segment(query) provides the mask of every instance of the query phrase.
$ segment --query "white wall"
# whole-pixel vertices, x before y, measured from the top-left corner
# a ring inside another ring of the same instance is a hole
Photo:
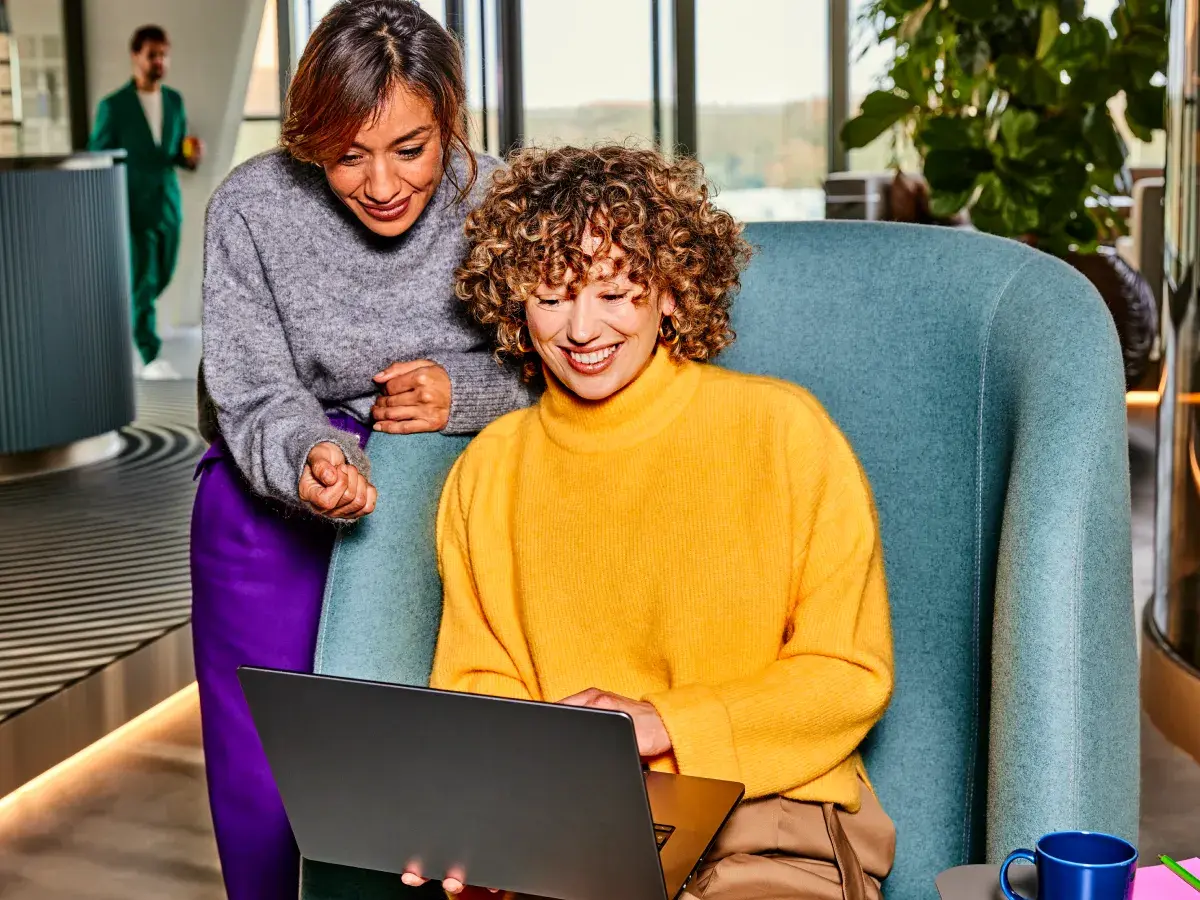
[[[30,155],[68,153],[71,149],[70,123],[67,96],[64,30],[60,4],[47,0],[7,0],[6,6],[16,39],[23,106],[23,124],[19,132],[20,152]]]
[[[98,100],[131,78],[128,42],[138,26],[157,23],[167,31],[172,42],[171,65],[167,83],[182,93],[188,114],[190,131],[206,141],[207,156],[198,172],[180,171],[183,193],[184,222],[179,263],[174,280],[159,302],[159,321],[162,326],[188,326],[200,323],[204,211],[209,197],[229,170],[241,121],[250,70],[265,0],[85,0],[85,32],[89,102],[93,113]]]

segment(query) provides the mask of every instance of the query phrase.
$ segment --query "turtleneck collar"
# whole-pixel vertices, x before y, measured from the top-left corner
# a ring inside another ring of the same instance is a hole
[[[552,441],[573,452],[603,452],[632,447],[649,439],[663,430],[682,412],[694,395],[701,376],[701,365],[693,362],[678,364],[671,359],[669,351],[660,346],[648,366],[634,381],[619,392],[602,401],[584,400],[568,390],[546,369],[547,388],[540,402],[539,415],[543,428]]]

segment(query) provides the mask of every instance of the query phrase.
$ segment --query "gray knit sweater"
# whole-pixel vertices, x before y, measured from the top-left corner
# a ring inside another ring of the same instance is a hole
[[[328,424],[326,411],[343,411],[366,423],[377,392],[372,376],[393,362],[427,358],[445,367],[452,382],[452,404],[446,433],[473,433],[499,416],[530,401],[515,375],[498,366],[489,353],[486,336],[466,320],[452,290],[453,274],[465,253],[464,218],[478,203],[499,161],[479,156],[480,179],[465,202],[453,203],[454,187],[446,177],[414,226],[397,239],[382,239],[365,229],[331,192],[320,167],[298,163],[282,151],[271,151],[237,167],[214,193],[207,212],[203,298],[203,407],[214,409],[219,432],[244,476],[257,492],[298,506],[298,479],[310,448],[322,441],[336,442],[361,471],[369,466],[355,439]],[[461,159],[454,164],[461,181],[464,167]]]

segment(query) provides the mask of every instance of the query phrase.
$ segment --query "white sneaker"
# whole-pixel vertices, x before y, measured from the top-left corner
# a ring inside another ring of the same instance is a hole
[[[144,380],[158,381],[159,380],[180,380],[182,377],[166,359],[158,358],[143,367],[140,373],[140,377]]]

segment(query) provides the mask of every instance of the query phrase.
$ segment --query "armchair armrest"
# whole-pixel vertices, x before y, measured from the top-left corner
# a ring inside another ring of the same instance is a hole
[[[1102,830],[1136,842],[1138,827],[1140,720],[1132,577],[1129,480],[1123,382],[1115,330],[1098,297],[1091,303],[1064,304],[1027,282],[1014,284],[992,327],[1011,332],[995,344],[1009,347],[1018,339],[1044,344],[1044,366],[1019,369],[1012,390],[1019,396],[997,561],[991,673],[990,745],[988,762],[987,859],[995,864],[1017,846],[1029,847],[1044,832],[1066,829]],[[1088,346],[1109,345],[1105,360],[1078,360],[1058,348],[1055,336],[1064,330],[1100,332]]]

